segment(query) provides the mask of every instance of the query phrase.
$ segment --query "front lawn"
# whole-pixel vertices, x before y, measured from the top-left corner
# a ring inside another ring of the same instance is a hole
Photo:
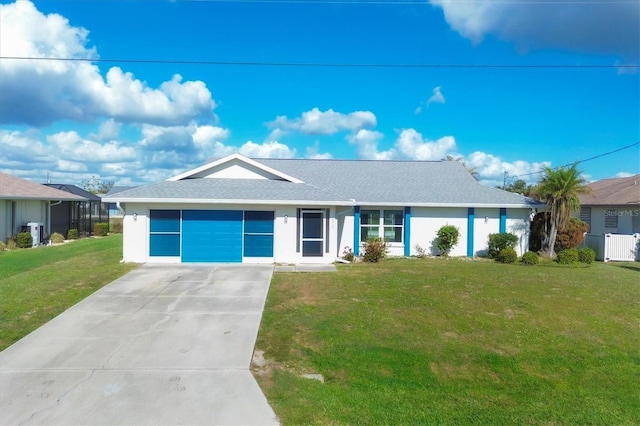
[[[122,235],[117,234],[108,237],[80,239],[63,245],[0,252],[0,350],[4,349],[95,291],[134,268],[135,264],[119,264],[122,257]]]
[[[271,287],[257,343],[257,352],[264,351],[266,366],[253,368],[261,386],[283,424],[603,424],[640,424],[640,267],[636,264],[594,264],[588,267],[575,267],[506,265],[488,261],[403,259],[374,264],[339,265],[338,273],[298,274],[275,274]],[[325,382],[303,378],[302,374],[321,374]]]

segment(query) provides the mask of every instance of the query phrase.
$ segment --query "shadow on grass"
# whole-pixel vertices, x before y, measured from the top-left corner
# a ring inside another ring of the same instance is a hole
[[[640,272],[640,265],[620,264],[621,265],[616,265],[617,267],[630,270],[637,272]]]

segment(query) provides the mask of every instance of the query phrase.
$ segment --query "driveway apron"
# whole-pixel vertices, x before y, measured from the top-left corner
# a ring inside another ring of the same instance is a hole
[[[268,265],[219,265],[169,266],[145,265],[106,286],[0,353],[0,425],[34,424],[59,425],[218,425],[227,424],[248,425],[279,424],[276,417],[249,369],[273,268]]]

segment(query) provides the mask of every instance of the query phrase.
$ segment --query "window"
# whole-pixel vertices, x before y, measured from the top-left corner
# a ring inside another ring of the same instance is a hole
[[[150,220],[150,237],[149,256],[180,256],[180,210],[150,210],[149,216]]]
[[[588,224],[589,228],[588,229],[592,228],[591,227],[591,207],[581,207],[580,211],[580,215],[579,219],[584,222]]]
[[[274,235],[274,211],[244,211],[244,257],[273,257]]]
[[[385,241],[393,243],[403,243],[403,238],[404,212],[401,210],[361,210],[360,239],[362,243],[373,238],[383,238]]]
[[[613,209],[609,209],[605,210],[605,228],[617,228],[618,226],[618,215],[617,210]]]

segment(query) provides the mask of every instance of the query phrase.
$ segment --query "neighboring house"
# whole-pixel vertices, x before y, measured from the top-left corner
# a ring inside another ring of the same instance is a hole
[[[630,177],[606,179],[594,182],[588,185],[591,191],[579,197],[581,208],[578,218],[589,224],[589,234],[629,234],[640,233],[640,174]]]
[[[44,226],[41,232],[44,237],[51,235],[51,207],[66,201],[85,201],[83,197],[46,186],[0,172],[0,241],[4,241],[8,238],[25,229],[28,223],[40,223]]]
[[[60,184],[45,184],[46,186],[83,197],[84,201],[64,201],[51,207],[51,232],[58,232],[67,237],[68,229],[77,229],[81,234],[92,235],[94,224],[101,222],[109,222],[109,214],[107,204],[102,202],[100,197],[74,185]]]
[[[488,234],[500,232],[513,232],[519,236],[518,252],[527,251],[530,215],[543,205],[520,195],[480,185],[459,162],[371,161],[288,159],[251,159],[234,154],[173,177],[164,182],[136,188],[106,197],[103,201],[116,203],[124,213],[124,260],[130,262],[171,262],[331,263],[341,256],[346,246],[359,254],[365,241],[373,237],[384,237],[388,242],[390,255],[408,256],[415,253],[417,245],[436,255],[434,240],[439,227],[449,224],[460,228],[460,241],[450,254],[454,256],[486,255]]]
[[[114,186],[101,198],[105,198],[113,196],[114,194],[135,188],[135,186]],[[122,211],[118,209],[116,203],[107,203],[108,207],[108,212],[110,217],[117,217],[119,218],[123,216]]]

